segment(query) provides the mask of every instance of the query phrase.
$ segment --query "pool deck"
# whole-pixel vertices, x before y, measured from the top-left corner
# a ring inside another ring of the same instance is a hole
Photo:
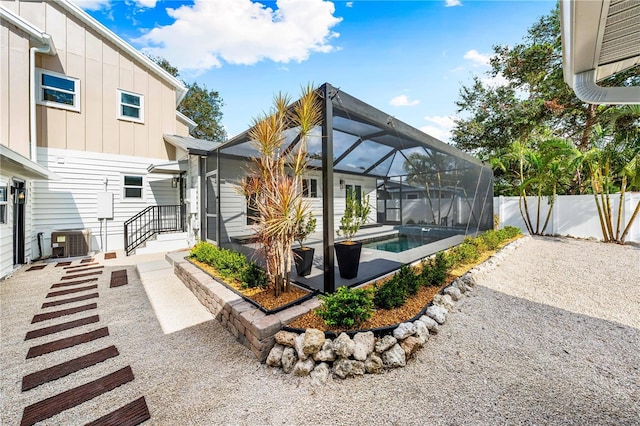
[[[388,274],[403,265],[412,263],[459,243],[464,239],[464,235],[457,235],[422,246],[396,253],[363,247],[362,250],[359,269],[357,278],[351,279],[345,279],[340,276],[336,260],[335,264],[335,288],[346,286],[354,286],[363,285]],[[298,276],[295,270],[295,265],[292,269],[291,276],[293,281],[306,287],[322,291],[324,290],[323,264],[324,266],[322,239],[322,233],[313,233],[306,241],[304,245],[315,249],[313,266],[310,274],[306,277]],[[397,236],[399,232],[395,226],[387,225],[362,228],[356,235],[354,240],[358,241]],[[233,248],[243,252],[251,258],[256,256],[255,254],[258,249],[258,244],[234,244]],[[335,240],[336,243],[345,239],[341,238]]]

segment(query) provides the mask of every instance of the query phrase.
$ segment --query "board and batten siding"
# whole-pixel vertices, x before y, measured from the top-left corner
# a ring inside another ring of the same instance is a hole
[[[36,67],[64,74],[80,80],[80,112],[47,106],[37,105],[38,146],[43,147],[104,153],[170,160],[175,159],[175,148],[163,141],[162,134],[175,134],[179,131],[175,114],[176,104],[175,89],[151,72],[143,65],[108,41],[75,17],[67,14],[61,6],[49,1],[12,1],[0,0],[1,4],[52,36],[58,55],[36,55]],[[144,96],[144,124],[117,119],[117,88]],[[28,91],[28,57],[27,62],[21,65],[16,61],[16,67],[22,66],[26,80],[20,82]],[[13,55],[28,55],[29,50],[27,45]],[[27,110],[24,116],[28,118],[28,97],[23,97]]]
[[[1,144],[22,155],[29,158],[30,154],[29,135],[29,38],[24,32],[2,20],[0,28],[0,140]]]
[[[172,174],[148,173],[146,168],[153,163],[162,163],[163,159],[147,158],[56,149],[38,148],[39,163],[63,178],[58,181],[46,181],[34,182],[33,231],[26,237],[35,241],[38,232],[43,232],[45,254],[51,254],[51,232],[60,229],[90,229],[92,234],[92,250],[104,250],[105,246],[100,235],[104,235],[103,222],[97,218],[97,194],[105,191],[113,194],[114,215],[113,220],[107,220],[106,225],[108,236],[106,243],[108,250],[123,249],[123,240],[124,222],[147,207],[153,205],[177,205],[179,201],[179,189],[171,187]],[[122,185],[124,175],[139,175],[144,177],[143,200],[123,200]]]

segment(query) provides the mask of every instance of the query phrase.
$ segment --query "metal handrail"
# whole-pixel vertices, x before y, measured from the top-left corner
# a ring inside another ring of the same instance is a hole
[[[180,231],[184,232],[185,226],[185,211],[183,205],[167,205],[163,206],[149,206],[131,218],[124,222],[124,244],[126,255],[130,255],[134,250],[156,234],[164,232],[173,232]]]

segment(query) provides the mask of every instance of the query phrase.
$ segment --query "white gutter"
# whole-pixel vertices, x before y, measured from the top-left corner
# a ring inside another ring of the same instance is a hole
[[[590,70],[573,75],[573,88],[576,95],[582,101],[593,104],[618,104],[622,105],[633,104],[640,104],[640,86],[624,87],[606,87],[598,86],[596,82],[596,70]]]
[[[30,92],[29,117],[30,160],[37,162],[37,140],[36,117],[36,95],[35,72],[35,54],[40,53],[52,55],[56,55],[57,53],[52,37],[48,34],[42,31],[21,17],[15,14],[5,7],[0,6],[0,17],[28,34],[32,42],[41,45],[41,47],[31,47],[29,53],[29,88]]]

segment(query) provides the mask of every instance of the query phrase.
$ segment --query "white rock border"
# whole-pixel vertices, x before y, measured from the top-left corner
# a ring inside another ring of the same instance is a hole
[[[333,377],[342,378],[360,376],[366,374],[378,374],[390,369],[404,367],[417,351],[427,343],[430,335],[438,333],[439,327],[445,323],[447,315],[455,310],[455,304],[464,296],[468,296],[475,286],[477,276],[489,272],[497,267],[511,252],[530,240],[531,236],[523,236],[507,245],[488,259],[457,279],[440,294],[436,296],[424,315],[415,321],[402,323],[386,334],[376,338],[372,331],[357,332],[351,339],[346,333],[340,333],[334,340],[326,338],[323,332],[315,329],[308,329],[303,333],[281,330],[275,334],[275,342],[266,359],[267,366],[281,369],[286,374],[292,373],[297,376],[309,376],[313,385],[323,384]]]

